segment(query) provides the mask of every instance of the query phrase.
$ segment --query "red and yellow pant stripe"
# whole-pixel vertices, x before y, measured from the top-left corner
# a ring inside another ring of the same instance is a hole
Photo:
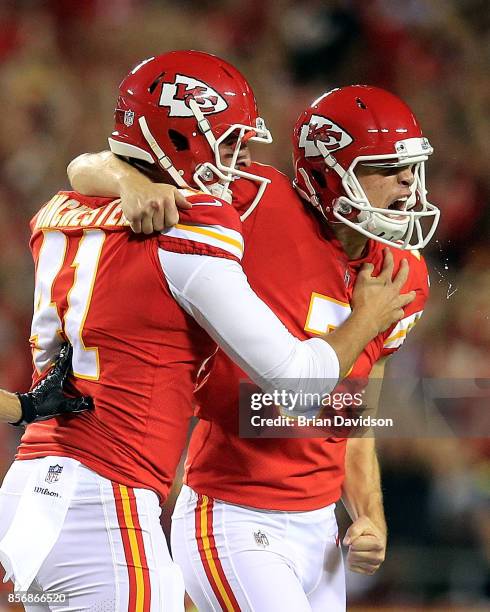
[[[117,483],[112,483],[118,521],[122,538],[129,578],[129,595],[128,612],[150,612],[151,602],[151,588],[149,570],[146,557],[142,532],[138,517],[135,494],[133,489]]]
[[[202,563],[207,577],[214,593],[223,611],[230,612],[240,612],[240,607],[234,595],[231,587],[225,575],[218,553],[213,532],[213,500],[204,495],[198,495],[198,499],[195,512],[195,527],[197,544]]]

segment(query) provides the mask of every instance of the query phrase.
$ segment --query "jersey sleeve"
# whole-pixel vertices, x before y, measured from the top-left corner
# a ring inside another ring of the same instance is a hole
[[[412,330],[421,318],[429,293],[429,279],[427,267],[424,259],[418,251],[412,251],[411,255],[408,259],[410,267],[409,279],[403,289],[403,294],[413,290],[417,293],[414,301],[404,308],[404,317],[395,325],[390,328],[382,334],[382,340],[383,344],[381,357],[385,357],[394,353],[402,346],[411,330]]]
[[[256,384],[264,390],[282,389],[286,385],[290,391],[310,393],[329,393],[337,383],[339,375],[339,361],[334,349],[325,341],[320,338],[311,338],[303,341],[292,335],[267,304],[260,299],[249,284],[241,265],[237,262],[215,257],[178,254],[160,250],[159,257],[162,270],[174,299],[209,335],[240,368],[245,371]]]
[[[244,250],[244,243],[242,233],[242,225],[238,213],[231,205],[211,195],[200,193],[189,195],[185,192],[187,200],[192,203],[192,209],[179,211],[179,223],[173,227],[163,231],[159,237],[159,246],[162,250],[183,254],[204,255],[236,260],[240,263]]]

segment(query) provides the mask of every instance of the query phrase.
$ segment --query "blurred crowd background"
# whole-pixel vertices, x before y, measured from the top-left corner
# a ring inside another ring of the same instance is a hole
[[[353,83],[368,83],[392,89],[411,105],[436,151],[428,166],[429,198],[443,211],[436,238],[426,251],[433,291],[424,317],[402,351],[391,361],[390,376],[490,379],[490,185],[488,167],[490,144],[489,15],[486,0],[189,0],[2,0],[0,4],[0,269],[0,387],[23,390],[29,385],[31,366],[28,343],[32,302],[33,268],[28,247],[28,219],[52,193],[67,186],[66,165],[78,153],[103,149],[112,125],[117,84],[139,59],[173,49],[193,48],[215,53],[232,62],[246,74],[256,92],[260,109],[274,135],[274,145],[256,150],[256,158],[291,174],[290,139],[292,125],[304,106],[328,88]],[[386,563],[374,578],[348,574],[349,599],[353,609],[473,609],[490,609],[490,446],[488,418],[479,438],[405,439],[379,442],[390,536]],[[16,432],[6,426],[0,428],[0,477],[7,470],[17,443]],[[478,408],[488,414],[490,406],[482,400]]]

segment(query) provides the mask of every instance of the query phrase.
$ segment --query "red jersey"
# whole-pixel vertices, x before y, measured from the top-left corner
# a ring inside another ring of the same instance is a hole
[[[185,482],[197,492],[232,503],[260,508],[295,511],[314,510],[339,500],[344,474],[344,460],[346,440],[329,438],[292,439],[241,439],[238,435],[238,402],[239,382],[248,377],[219,349],[207,382],[197,392],[199,422],[193,432],[187,457]],[[253,171],[273,180],[256,210],[243,224],[247,248],[242,263],[251,285],[262,300],[266,302],[291,332],[300,339],[306,339],[326,332],[342,323],[349,315],[353,288],[359,268],[365,262],[373,262],[376,275],[382,268],[384,244],[369,240],[366,257],[350,262],[339,241],[334,238],[328,227],[309,205],[303,203],[292,187],[288,178],[270,167],[258,165]],[[406,335],[421,315],[428,293],[428,277],[425,263],[418,253],[409,253],[393,248],[396,273],[402,258],[408,258],[410,269],[409,277],[403,291],[416,290],[417,297],[405,310],[405,316],[398,324],[369,343],[355,364],[350,377],[367,378],[376,360],[395,351],[403,342]]]
[[[240,260],[243,249],[240,219],[233,207],[204,194],[186,195],[197,206],[181,213],[180,224],[175,228],[149,238],[136,236],[128,230],[118,200],[85,197],[73,192],[60,192],[33,218],[31,247],[36,266],[35,306],[31,339],[36,379],[58,353],[61,339],[67,337],[73,346],[73,385],[78,393],[94,398],[95,410],[74,417],[64,416],[27,426],[16,457],[23,460],[52,455],[73,457],[106,478],[128,486],[153,489],[164,501],[186,442],[189,420],[193,413],[193,391],[200,363],[215,351],[216,345],[202,329],[175,301],[170,292],[158,256],[158,247]]]

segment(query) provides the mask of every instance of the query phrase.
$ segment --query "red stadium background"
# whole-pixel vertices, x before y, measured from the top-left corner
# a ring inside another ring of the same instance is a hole
[[[3,0],[0,7],[0,230],[0,387],[23,390],[29,385],[31,365],[28,342],[32,303],[33,269],[28,248],[28,219],[52,193],[67,186],[66,165],[78,153],[103,149],[111,127],[117,85],[128,69],[143,57],[173,49],[193,48],[218,54],[238,66],[254,85],[261,111],[273,133],[274,145],[256,150],[256,157],[291,174],[290,133],[298,112],[320,92],[336,86],[362,82],[392,89],[412,106],[435,150],[427,170],[430,199],[443,211],[436,238],[426,251],[433,289],[425,316],[390,367],[390,376],[490,379],[490,181],[486,163],[490,156],[489,121],[490,93],[488,51],[490,40],[487,3],[482,0],[273,0],[172,1],[130,0]],[[349,610],[484,610],[490,607],[490,446],[488,429],[481,431],[481,438],[463,439],[452,437],[379,441],[390,542],[383,569],[370,578],[348,573]],[[0,477],[9,467],[18,439],[15,429],[0,426]],[[163,525],[168,535],[170,513],[166,513]],[[0,611],[10,608],[0,596]]]

